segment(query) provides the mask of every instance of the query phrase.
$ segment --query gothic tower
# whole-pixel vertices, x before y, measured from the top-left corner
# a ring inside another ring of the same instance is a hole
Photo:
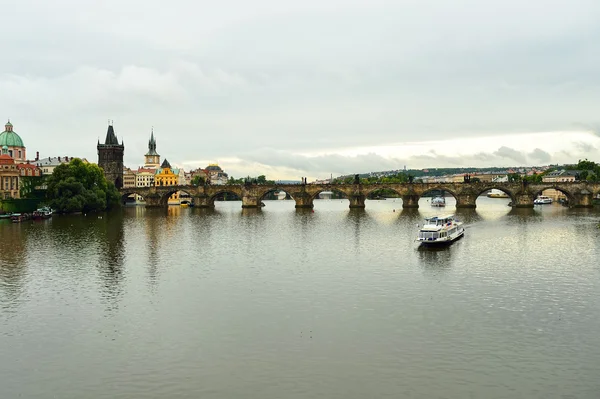
[[[160,163],[160,155],[156,151],[156,142],[153,133],[153,128],[152,130],[151,137],[148,143],[148,151],[145,155],[145,168],[151,168],[155,169],[159,167]]]
[[[107,181],[113,182],[118,189],[123,187],[123,167],[124,143],[119,144],[118,140],[115,133],[111,122],[108,127],[105,143],[101,144],[98,140],[97,148],[98,156],[98,164],[103,170]]]

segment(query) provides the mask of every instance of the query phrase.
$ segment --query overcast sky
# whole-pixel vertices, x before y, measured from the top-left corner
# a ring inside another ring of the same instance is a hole
[[[10,118],[32,157],[38,150],[41,156],[74,155],[97,161],[95,143],[105,137],[108,119],[112,119],[118,137],[125,140],[125,164],[131,167],[141,166],[152,126],[162,158],[187,169],[217,162],[234,177],[264,173],[271,179],[315,177],[403,168],[534,165],[573,162],[585,157],[600,162],[600,2],[596,0],[485,0],[394,1],[376,0],[217,0],[155,0],[17,0],[1,4],[3,34],[0,43],[0,118]]]

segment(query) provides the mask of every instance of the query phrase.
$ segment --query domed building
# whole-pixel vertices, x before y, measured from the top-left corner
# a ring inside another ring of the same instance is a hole
[[[223,185],[227,184],[228,180],[228,174],[223,171],[221,167],[216,164],[210,164],[204,169],[208,175],[209,180],[210,184],[217,185]]]
[[[14,159],[15,163],[25,163],[27,158],[26,157],[26,148],[21,138],[17,133],[13,131],[13,126],[9,120],[5,125],[5,129],[0,135],[0,148],[7,147],[7,153],[10,157]]]
[[[19,198],[19,178],[20,172],[13,158],[8,153],[8,146],[4,145],[3,144],[0,156],[0,199],[4,199]]]

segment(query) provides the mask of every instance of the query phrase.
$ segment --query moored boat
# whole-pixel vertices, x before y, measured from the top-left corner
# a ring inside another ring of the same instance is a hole
[[[32,217],[34,219],[47,219],[51,217],[53,213],[52,209],[48,207],[42,207],[33,212]]]
[[[445,198],[440,196],[436,196],[438,197],[434,197],[431,201],[431,206],[434,207],[445,207]]]
[[[453,215],[446,216],[426,218],[425,223],[420,229],[416,241],[419,241],[423,245],[445,245],[450,244],[464,235],[464,228],[463,223],[455,219]]]
[[[502,191],[497,189],[492,189],[487,195],[487,197],[492,198],[509,198],[509,195]]]
[[[23,221],[28,220],[30,217],[30,215],[25,213],[26,214],[17,213],[13,213],[11,216],[11,221],[14,223],[19,223]]]
[[[534,201],[534,205],[537,205],[550,204],[553,202],[552,198],[551,198],[547,196],[539,195]]]

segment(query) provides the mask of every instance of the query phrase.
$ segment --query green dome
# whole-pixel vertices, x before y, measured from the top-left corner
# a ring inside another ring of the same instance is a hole
[[[5,131],[0,134],[0,146],[19,147],[24,147],[23,142],[19,135],[12,130],[13,125],[9,121],[5,126]]]
[[[5,145],[11,147],[24,147],[23,141],[22,140],[19,135],[14,132],[5,132],[7,131],[0,133],[0,146],[4,146]]]

